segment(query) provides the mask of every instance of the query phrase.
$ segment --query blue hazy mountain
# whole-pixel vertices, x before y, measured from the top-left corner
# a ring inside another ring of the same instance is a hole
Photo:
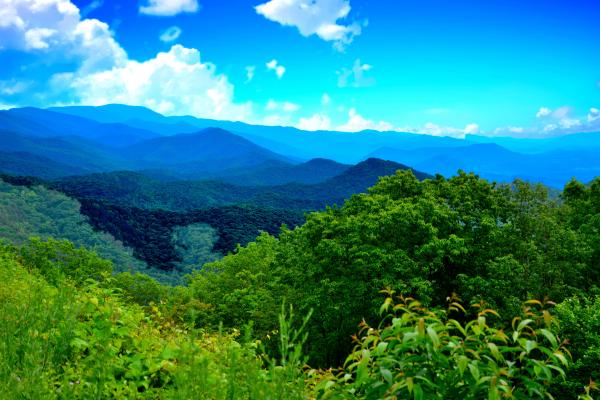
[[[91,142],[79,137],[72,136],[58,137],[27,136],[10,131],[0,130],[0,152],[7,153],[24,153],[44,157],[61,164],[82,170],[87,173],[132,168],[133,165],[110,150],[97,143]],[[36,176],[41,176],[45,172],[41,170]],[[22,163],[28,163],[25,158]]]
[[[585,132],[559,136],[542,138],[524,138],[502,137],[490,137],[475,135],[467,135],[466,141],[470,143],[494,143],[504,147],[512,151],[532,154],[548,152],[571,150],[579,150],[600,149],[600,132]]]
[[[82,175],[90,172],[90,171],[55,161],[46,157],[25,152],[0,152],[0,171],[5,174],[16,176],[36,176],[43,179],[53,179],[73,175]]]
[[[108,146],[119,147],[133,144],[159,136],[157,133],[148,130],[142,129],[119,123],[100,123],[94,120],[36,108],[29,107],[27,108],[15,109],[0,111],[0,129],[7,130],[29,136],[40,137],[78,136]]]
[[[191,134],[182,134],[157,138],[142,142],[122,149],[121,154],[134,161],[139,166],[148,166],[154,169],[161,168],[167,171],[179,172],[185,177],[199,177],[203,172],[218,171],[239,168],[249,168],[271,160],[285,162],[289,160],[285,157],[265,149],[239,136],[218,128],[207,128],[199,132]]]
[[[71,107],[65,108],[64,113],[72,113],[99,121],[115,121],[115,113],[111,110],[117,109],[121,118],[117,120],[139,128],[154,129],[158,133],[165,134],[165,129],[171,129],[170,134],[189,132],[195,126],[195,130],[213,127],[220,128],[235,133],[265,148],[292,158],[308,160],[314,158],[323,158],[330,159],[343,163],[355,163],[367,158],[368,154],[384,146],[412,148],[441,145],[449,147],[464,145],[462,140],[444,137],[437,137],[394,132],[365,131],[351,134],[343,132],[329,131],[309,132],[290,127],[267,126],[253,125],[237,122],[202,119],[189,116],[181,116],[165,117],[151,111],[145,120],[139,107],[131,107],[134,118],[126,119],[126,110],[131,106],[115,105],[109,105],[100,107]],[[112,119],[101,116],[105,111]],[[63,108],[55,108],[54,111],[59,111]]]
[[[555,187],[560,187],[573,177],[586,182],[600,175],[600,148],[591,146],[585,149],[552,150],[533,154],[520,153],[512,151],[495,143],[481,143],[449,149],[441,147],[406,150],[386,147],[373,152],[371,156],[402,162],[429,173],[439,173],[446,176],[454,175],[457,170],[474,171],[488,179],[507,182],[517,178],[539,182]]]
[[[55,107],[47,109],[55,112],[87,119],[102,123],[116,123],[125,124],[132,127],[153,132],[157,134],[166,136],[184,133],[193,133],[203,128],[210,127],[207,125],[189,124],[180,120],[166,117],[147,108],[138,106],[129,106],[117,104],[110,104],[96,107],[82,106]]]
[[[97,149],[106,160],[112,158],[111,166],[104,166],[104,171],[119,165],[124,169],[143,170],[159,179],[227,179],[235,184],[268,185],[289,182],[315,182],[310,178],[306,181],[294,166],[315,158],[327,159],[342,164],[355,164],[370,157],[391,160],[431,174],[453,175],[459,169],[476,172],[487,178],[502,181],[509,181],[517,177],[560,187],[573,176],[587,182],[600,172],[600,133],[585,133],[538,139],[527,139],[470,135],[463,139],[398,132],[382,132],[368,131],[349,133],[328,131],[308,132],[289,127],[256,126],[238,122],[206,120],[188,116],[167,117],[145,108],[120,105],[109,105],[100,107],[75,107],[55,108],[51,111],[28,108],[0,112],[0,126],[26,136],[52,136],[77,135],[88,141],[93,141],[99,145]],[[95,132],[110,132],[114,137],[108,141],[118,142],[114,136],[120,132],[149,132],[153,137],[111,152]],[[16,150],[46,156],[55,161],[78,167],[78,163],[22,148]],[[214,129],[212,138],[203,141],[198,132],[209,128]],[[90,126],[92,134],[77,128]],[[332,171],[324,180],[334,175]]]
[[[222,171],[219,175],[212,176],[229,183],[244,186],[268,186],[279,185],[289,183],[314,184],[322,182],[339,175],[353,166],[340,163],[327,159],[317,158],[297,165],[275,160],[271,160],[252,169]]]

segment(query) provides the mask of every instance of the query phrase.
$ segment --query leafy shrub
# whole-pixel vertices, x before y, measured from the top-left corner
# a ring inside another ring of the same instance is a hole
[[[463,324],[450,316],[464,309],[454,301],[447,311],[429,310],[413,299],[400,297],[395,299],[390,292],[380,310],[387,313],[377,329],[363,323],[357,345],[346,361],[344,369],[329,380],[324,380],[321,385],[321,399],[345,398],[376,399],[494,399],[509,398],[520,399],[549,398],[549,383],[565,377],[564,369],[569,366],[569,354],[556,334],[556,321],[540,301],[526,301],[522,317],[514,318],[511,327],[496,327],[490,319],[499,315],[492,309],[480,309],[476,318]]]
[[[569,340],[573,358],[573,364],[567,373],[567,380],[556,384],[553,390],[554,397],[558,399],[573,399],[573,393],[581,392],[582,388],[591,382],[600,381],[600,295],[588,299],[575,297],[566,300],[556,306],[556,315],[560,322],[560,334]]]
[[[109,276],[112,272],[112,263],[99,257],[96,253],[83,248],[77,248],[73,243],[66,240],[57,240],[50,238],[45,241],[38,238],[31,238],[27,243],[20,248],[20,254],[24,266],[28,268],[36,270],[49,282],[56,285],[62,278],[68,278],[80,285],[89,280],[102,280]]]

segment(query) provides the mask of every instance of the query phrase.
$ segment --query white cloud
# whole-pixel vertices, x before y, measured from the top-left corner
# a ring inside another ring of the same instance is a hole
[[[508,131],[512,133],[522,133],[526,130],[522,127],[508,127]]]
[[[269,126],[294,126],[289,115],[271,114],[261,119],[253,120],[252,123],[260,125]]]
[[[285,101],[286,102],[277,102],[272,99],[269,99],[265,107],[266,111],[275,111],[294,112],[300,109],[301,107],[297,104]]]
[[[68,0],[0,0],[0,33],[3,48],[38,54],[49,64],[68,65],[72,68],[67,72],[49,75],[44,79],[36,77],[36,86],[15,80],[0,82],[0,100],[5,106],[19,100],[13,97],[24,98],[28,105],[39,104],[45,106],[49,105],[72,104],[98,105],[110,103],[119,103],[144,106],[166,114],[189,114],[200,117],[252,121],[252,106],[251,102],[239,103],[234,102],[234,87],[223,74],[218,74],[213,64],[201,61],[199,51],[178,45],[145,61],[131,61],[114,37],[107,24],[96,19],[81,19],[78,8]],[[287,104],[284,109],[289,110],[291,106]],[[28,94],[28,89],[37,91]]]
[[[251,114],[251,103],[238,104],[233,101],[234,88],[225,75],[217,74],[213,64],[201,62],[199,50],[191,49],[175,44],[168,52],[159,53],[155,58],[142,62],[130,60],[122,67],[116,67],[106,71],[78,76],[65,76],[63,80],[74,92],[82,104],[97,105],[116,103],[145,106],[167,115],[186,114],[207,118],[235,120],[248,120]]]
[[[436,136],[442,136],[458,138],[464,138],[468,134],[476,134],[480,132],[479,125],[474,123],[467,124],[464,128],[458,128],[438,125],[432,122],[428,122],[422,127],[409,127],[397,128],[394,130],[399,131]]]
[[[0,102],[0,110],[5,110],[17,107],[13,105]]]
[[[590,123],[597,121],[595,120],[600,120],[600,110],[597,108],[591,107],[587,116],[587,121]]]
[[[157,16],[173,16],[182,13],[194,13],[199,10],[199,6],[197,0],[148,0],[147,5],[140,5],[139,12],[143,14]]]
[[[563,106],[554,110],[544,107],[541,108],[536,115],[539,118],[544,118],[545,123],[542,128],[542,132],[547,133],[551,132],[556,133],[571,133],[580,130],[588,130],[593,128],[593,124],[589,125],[593,120],[592,112],[594,108],[591,109],[586,119],[589,126],[585,125],[581,118],[577,118],[570,116],[573,112],[573,108],[568,106]]]
[[[321,105],[324,106],[328,106],[330,104],[331,100],[330,96],[326,93],[324,93],[321,98]]]
[[[182,30],[177,26],[172,26],[161,32],[159,38],[162,42],[169,43],[173,42],[179,38],[182,32]]]
[[[52,37],[58,33],[56,30],[47,28],[31,28],[25,32],[25,43],[26,49],[46,49],[50,46],[49,42]]]
[[[345,123],[335,128],[340,131],[351,132],[357,132],[365,130],[388,131],[392,130],[394,128],[390,123],[383,121],[376,122],[372,120],[367,119],[363,117],[353,108],[350,108],[348,115],[348,121]]]
[[[366,77],[364,72],[370,71],[373,67],[369,64],[362,64],[360,59],[356,59],[351,69],[344,68],[340,71],[337,72],[338,76],[338,86],[341,87],[365,87],[373,85],[376,81],[371,77]]]
[[[307,118],[300,118],[299,123],[295,126],[299,129],[308,131],[327,130],[331,129],[331,122],[330,118],[326,115],[317,113]]]
[[[568,117],[568,115],[572,113],[572,108],[568,106],[562,106],[564,107],[560,107],[552,112],[552,117],[558,119],[562,119]]]
[[[245,83],[248,83],[252,81],[254,77],[256,67],[254,66],[247,66],[245,67],[246,73],[246,79]]]
[[[267,63],[266,62],[266,66],[268,70],[270,70],[274,71],[278,78],[280,80],[285,73],[286,69],[284,66],[280,65],[276,59],[274,59]]]
[[[80,22],[73,33],[73,37],[79,47],[73,50],[83,61],[80,67],[80,72],[91,72],[124,65],[127,60],[127,54],[114,39],[107,24],[95,19],[87,19]]]
[[[479,131],[479,125],[474,123],[470,123],[472,124],[469,124],[465,127],[464,132],[466,134],[477,134]]]
[[[560,127],[566,129],[570,129],[576,127],[581,126],[581,122],[579,119],[573,118],[568,118],[567,117],[560,119],[559,122]]]
[[[0,0],[0,35],[2,42],[1,48],[44,54],[48,62],[59,60],[63,62],[79,62],[82,70],[91,71],[110,68],[116,65],[122,65],[127,59],[126,53],[114,39],[107,24],[96,19],[81,19],[78,8],[68,0]]]
[[[0,81],[0,94],[7,96],[11,96],[19,94],[25,91],[31,86],[31,82],[27,82],[21,81],[15,79],[6,80]]]
[[[545,107],[541,107],[536,114],[536,117],[539,118],[543,118],[549,116],[552,112],[549,108]]]
[[[255,7],[257,13],[272,21],[277,22],[285,26],[294,26],[299,30],[300,34],[306,37],[316,35],[323,40],[333,42],[334,48],[339,51],[343,51],[353,40],[357,36],[361,34],[361,24],[356,22],[349,24],[338,23],[338,20],[346,19],[351,10],[350,2],[346,0],[271,0]]]

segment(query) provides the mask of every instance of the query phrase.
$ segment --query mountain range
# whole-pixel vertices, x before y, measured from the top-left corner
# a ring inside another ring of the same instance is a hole
[[[586,182],[600,174],[600,133],[582,133],[542,139],[527,139],[468,135],[463,139],[398,132],[365,131],[352,133],[326,131],[308,132],[289,127],[258,126],[237,122],[208,120],[187,116],[167,117],[146,108],[116,104],[97,107],[77,106],[40,109],[30,107],[0,111],[0,172],[19,174],[25,173],[51,179],[67,176],[123,170],[136,171],[160,181],[179,180],[218,180],[240,186],[270,186],[291,183],[314,184],[324,182],[342,173],[352,165],[370,158],[393,161],[430,174],[453,175],[460,169],[477,173],[485,178],[505,182],[518,178],[560,187],[573,177]]]

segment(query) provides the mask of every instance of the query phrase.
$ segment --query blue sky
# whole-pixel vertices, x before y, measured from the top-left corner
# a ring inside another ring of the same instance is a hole
[[[596,1],[495,0],[491,1],[383,0],[148,0],[136,1],[84,0],[0,0],[0,107],[120,103],[143,105],[169,115],[191,114],[199,117],[245,121],[249,123],[297,126],[304,129],[334,129],[352,131],[367,129],[408,131],[461,137],[466,133],[521,136],[542,136],[600,129],[600,4]]]

